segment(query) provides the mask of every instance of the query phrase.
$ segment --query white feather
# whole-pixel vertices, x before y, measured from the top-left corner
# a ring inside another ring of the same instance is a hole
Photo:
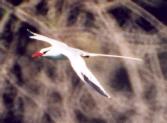
[[[29,37],[32,39],[40,40],[40,41],[48,43],[52,45],[53,46],[60,46],[58,47],[63,46],[68,46],[66,44],[59,41],[45,36],[32,32],[31,31],[27,29],[27,31],[31,33],[33,35]]]
[[[106,97],[110,98],[110,96],[104,89],[99,82],[88,68],[83,58],[81,58],[87,56],[89,57],[93,57],[97,56],[108,57],[119,58],[132,60],[141,61],[143,61],[139,58],[129,57],[125,56],[111,55],[102,54],[98,54],[86,52],[82,50],[70,47],[64,43],[61,42],[57,40],[49,38],[45,36],[34,33],[28,30],[32,35],[30,38],[38,40],[49,43],[53,46],[48,48],[47,49],[48,50],[49,48],[49,50],[44,56],[54,57],[52,58],[63,55],[64,56],[70,60],[71,65],[76,73],[80,78],[83,82],[89,85],[101,94]],[[45,48],[41,50],[41,51],[45,50],[46,48]]]
[[[110,97],[110,96],[104,89],[101,85],[99,81],[96,79],[92,73],[88,68],[85,62],[82,57],[81,57],[78,55],[65,55],[69,58],[71,65],[76,73],[80,78],[81,80],[93,88],[97,91],[104,96],[108,97],[109,99]]]

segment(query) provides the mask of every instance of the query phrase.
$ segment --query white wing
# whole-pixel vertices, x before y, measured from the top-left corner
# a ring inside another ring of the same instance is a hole
[[[74,48],[71,48],[72,50],[78,53],[82,56],[85,57],[83,56],[88,57],[97,57],[95,56],[108,57],[119,58],[132,60],[141,61],[143,60],[139,58],[137,58],[125,56],[112,55],[100,54],[86,52],[82,50]],[[67,47],[69,45],[66,45],[66,44],[54,39],[50,38],[47,37],[36,33],[32,32],[31,31],[27,29],[27,31],[31,33],[33,35],[31,36],[30,37],[30,38],[42,41],[48,43],[49,43],[53,46],[57,46],[58,47],[63,46]]]
[[[68,55],[68,56],[66,55],[69,59],[72,66],[77,75],[79,76],[82,81],[89,85],[97,91],[104,96],[108,97],[109,99],[110,97],[110,96],[103,88],[98,81],[87,67],[85,61],[77,54],[73,54],[75,55]]]
[[[68,46],[66,44],[54,39],[50,38],[47,37],[33,32],[28,29],[26,30],[32,34],[32,36],[30,36],[30,38],[42,41],[48,43],[49,43],[53,46]]]

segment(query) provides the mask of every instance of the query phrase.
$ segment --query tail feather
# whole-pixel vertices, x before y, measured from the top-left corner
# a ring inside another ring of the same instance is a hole
[[[91,53],[85,56],[90,57],[104,57],[117,58],[126,59],[138,61],[142,62],[143,60],[141,58],[131,57],[127,56],[113,55],[101,54]]]

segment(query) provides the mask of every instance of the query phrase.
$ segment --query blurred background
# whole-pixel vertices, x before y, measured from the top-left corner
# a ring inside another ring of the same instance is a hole
[[[0,123],[166,123],[167,121],[167,29],[167,1],[163,0],[0,0],[0,93]],[[86,59],[88,66],[104,87],[111,96],[111,99],[107,99],[85,85],[73,71],[68,60],[60,61],[54,61],[46,59],[32,59],[31,54],[49,45],[45,43],[30,39],[27,30],[28,29],[46,36],[60,40],[70,46],[91,52],[122,55],[142,58],[145,62],[141,63],[128,60],[101,58],[94,58]]]

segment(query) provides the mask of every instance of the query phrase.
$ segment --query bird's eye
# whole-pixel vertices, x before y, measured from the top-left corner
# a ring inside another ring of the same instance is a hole
[[[44,54],[48,52],[46,51],[43,52]]]

